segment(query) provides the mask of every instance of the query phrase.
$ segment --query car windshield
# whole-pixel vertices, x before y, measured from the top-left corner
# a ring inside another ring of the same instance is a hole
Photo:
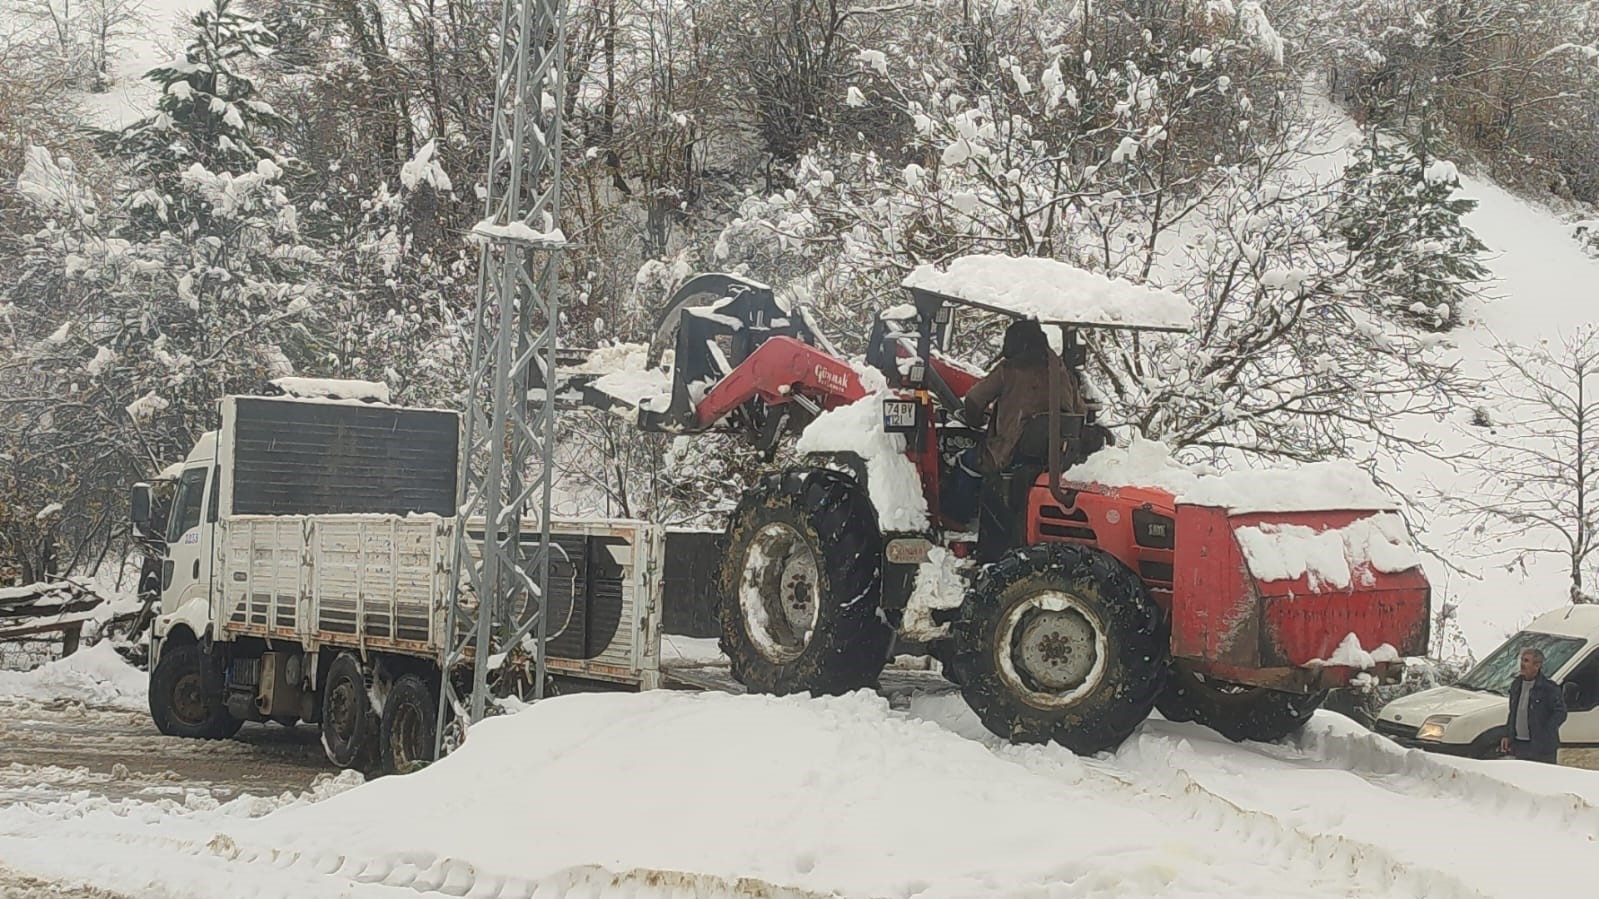
[[[1524,631],[1515,635],[1472,669],[1458,682],[1458,686],[1469,689],[1507,695],[1511,680],[1518,675],[1520,653],[1526,649],[1541,649],[1545,657],[1543,673],[1550,676],[1567,663],[1584,644],[1582,639],[1535,632]]]

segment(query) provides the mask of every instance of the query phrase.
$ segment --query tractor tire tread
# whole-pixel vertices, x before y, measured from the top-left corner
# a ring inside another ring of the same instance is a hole
[[[1194,677],[1183,665],[1174,663],[1157,704],[1163,717],[1172,722],[1194,722],[1212,729],[1232,741],[1276,742],[1298,731],[1321,705],[1327,691],[1299,694],[1259,687],[1236,694],[1222,693]]]
[[[1114,748],[1129,736],[1148,715],[1163,687],[1169,649],[1169,621],[1165,611],[1150,597],[1141,579],[1114,557],[1098,549],[1072,544],[1046,544],[1015,549],[983,571],[952,628],[954,676],[968,703],[991,732],[1015,742],[1039,743],[1053,740],[1083,755]],[[996,628],[1013,589],[1035,579],[1068,589],[1102,618],[1108,658],[1100,687],[1063,709],[1039,709],[1009,688],[1000,674]]]
[[[727,554],[720,577],[722,597],[720,646],[729,658],[734,678],[752,692],[776,694],[839,694],[874,684],[884,666],[893,631],[879,616],[882,539],[875,510],[861,486],[846,474],[825,469],[797,469],[767,475],[743,497],[728,524]],[[763,656],[748,633],[737,595],[742,576],[743,545],[773,520],[789,523],[811,542],[825,576],[816,628],[810,642],[797,658],[779,664]]]

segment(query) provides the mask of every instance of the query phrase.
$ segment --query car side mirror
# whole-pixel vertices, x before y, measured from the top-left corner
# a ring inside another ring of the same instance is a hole
[[[147,530],[151,517],[151,486],[147,483],[141,482],[133,485],[130,492],[130,522],[141,531]]]
[[[1566,682],[1562,688],[1562,694],[1565,705],[1569,708],[1574,709],[1578,709],[1582,708],[1584,699],[1581,687],[1577,682]]]

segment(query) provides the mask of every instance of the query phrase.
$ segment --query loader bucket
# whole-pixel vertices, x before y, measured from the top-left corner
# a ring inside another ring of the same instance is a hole
[[[1236,514],[1215,506],[1177,505],[1173,596],[1172,655],[1221,680],[1304,692],[1341,685],[1363,671],[1391,681],[1402,672],[1403,656],[1424,654],[1428,645],[1430,589],[1401,518],[1393,512],[1353,511],[1283,512]]]

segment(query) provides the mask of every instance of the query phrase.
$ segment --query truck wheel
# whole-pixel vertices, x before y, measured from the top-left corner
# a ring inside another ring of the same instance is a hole
[[[405,674],[396,680],[385,698],[380,727],[382,771],[388,774],[403,774],[419,768],[434,760],[435,726],[438,713],[438,700],[434,692],[422,678],[414,674]]]
[[[150,678],[149,705],[153,720],[161,734],[186,738],[225,739],[234,735],[244,723],[228,714],[226,709],[224,675],[218,661],[194,644],[165,648]]]
[[[1108,553],[1086,546],[1052,543],[1013,550],[982,572],[954,627],[956,678],[968,703],[991,732],[1016,742],[1042,742],[1053,739],[1081,755],[1114,748],[1129,736],[1151,711],[1165,679],[1170,627],[1165,611],[1152,600],[1139,577]]]
[[[820,468],[771,475],[744,495],[731,520],[722,571],[721,648],[729,657],[733,676],[753,692],[834,694],[872,685],[884,666],[893,630],[880,618],[882,539],[875,510],[862,487],[846,475]]]
[[[1298,694],[1261,687],[1234,684],[1203,677],[1183,664],[1174,662],[1157,705],[1166,720],[1178,722],[1192,721],[1211,728],[1233,741],[1252,740],[1266,742],[1279,740],[1295,732],[1306,723],[1327,695],[1325,691],[1308,694]]]
[[[321,738],[324,749],[330,761],[341,768],[353,768],[364,771],[371,769],[378,753],[379,720],[372,710],[366,681],[358,661],[348,653],[341,653],[332,661],[324,687]]]

